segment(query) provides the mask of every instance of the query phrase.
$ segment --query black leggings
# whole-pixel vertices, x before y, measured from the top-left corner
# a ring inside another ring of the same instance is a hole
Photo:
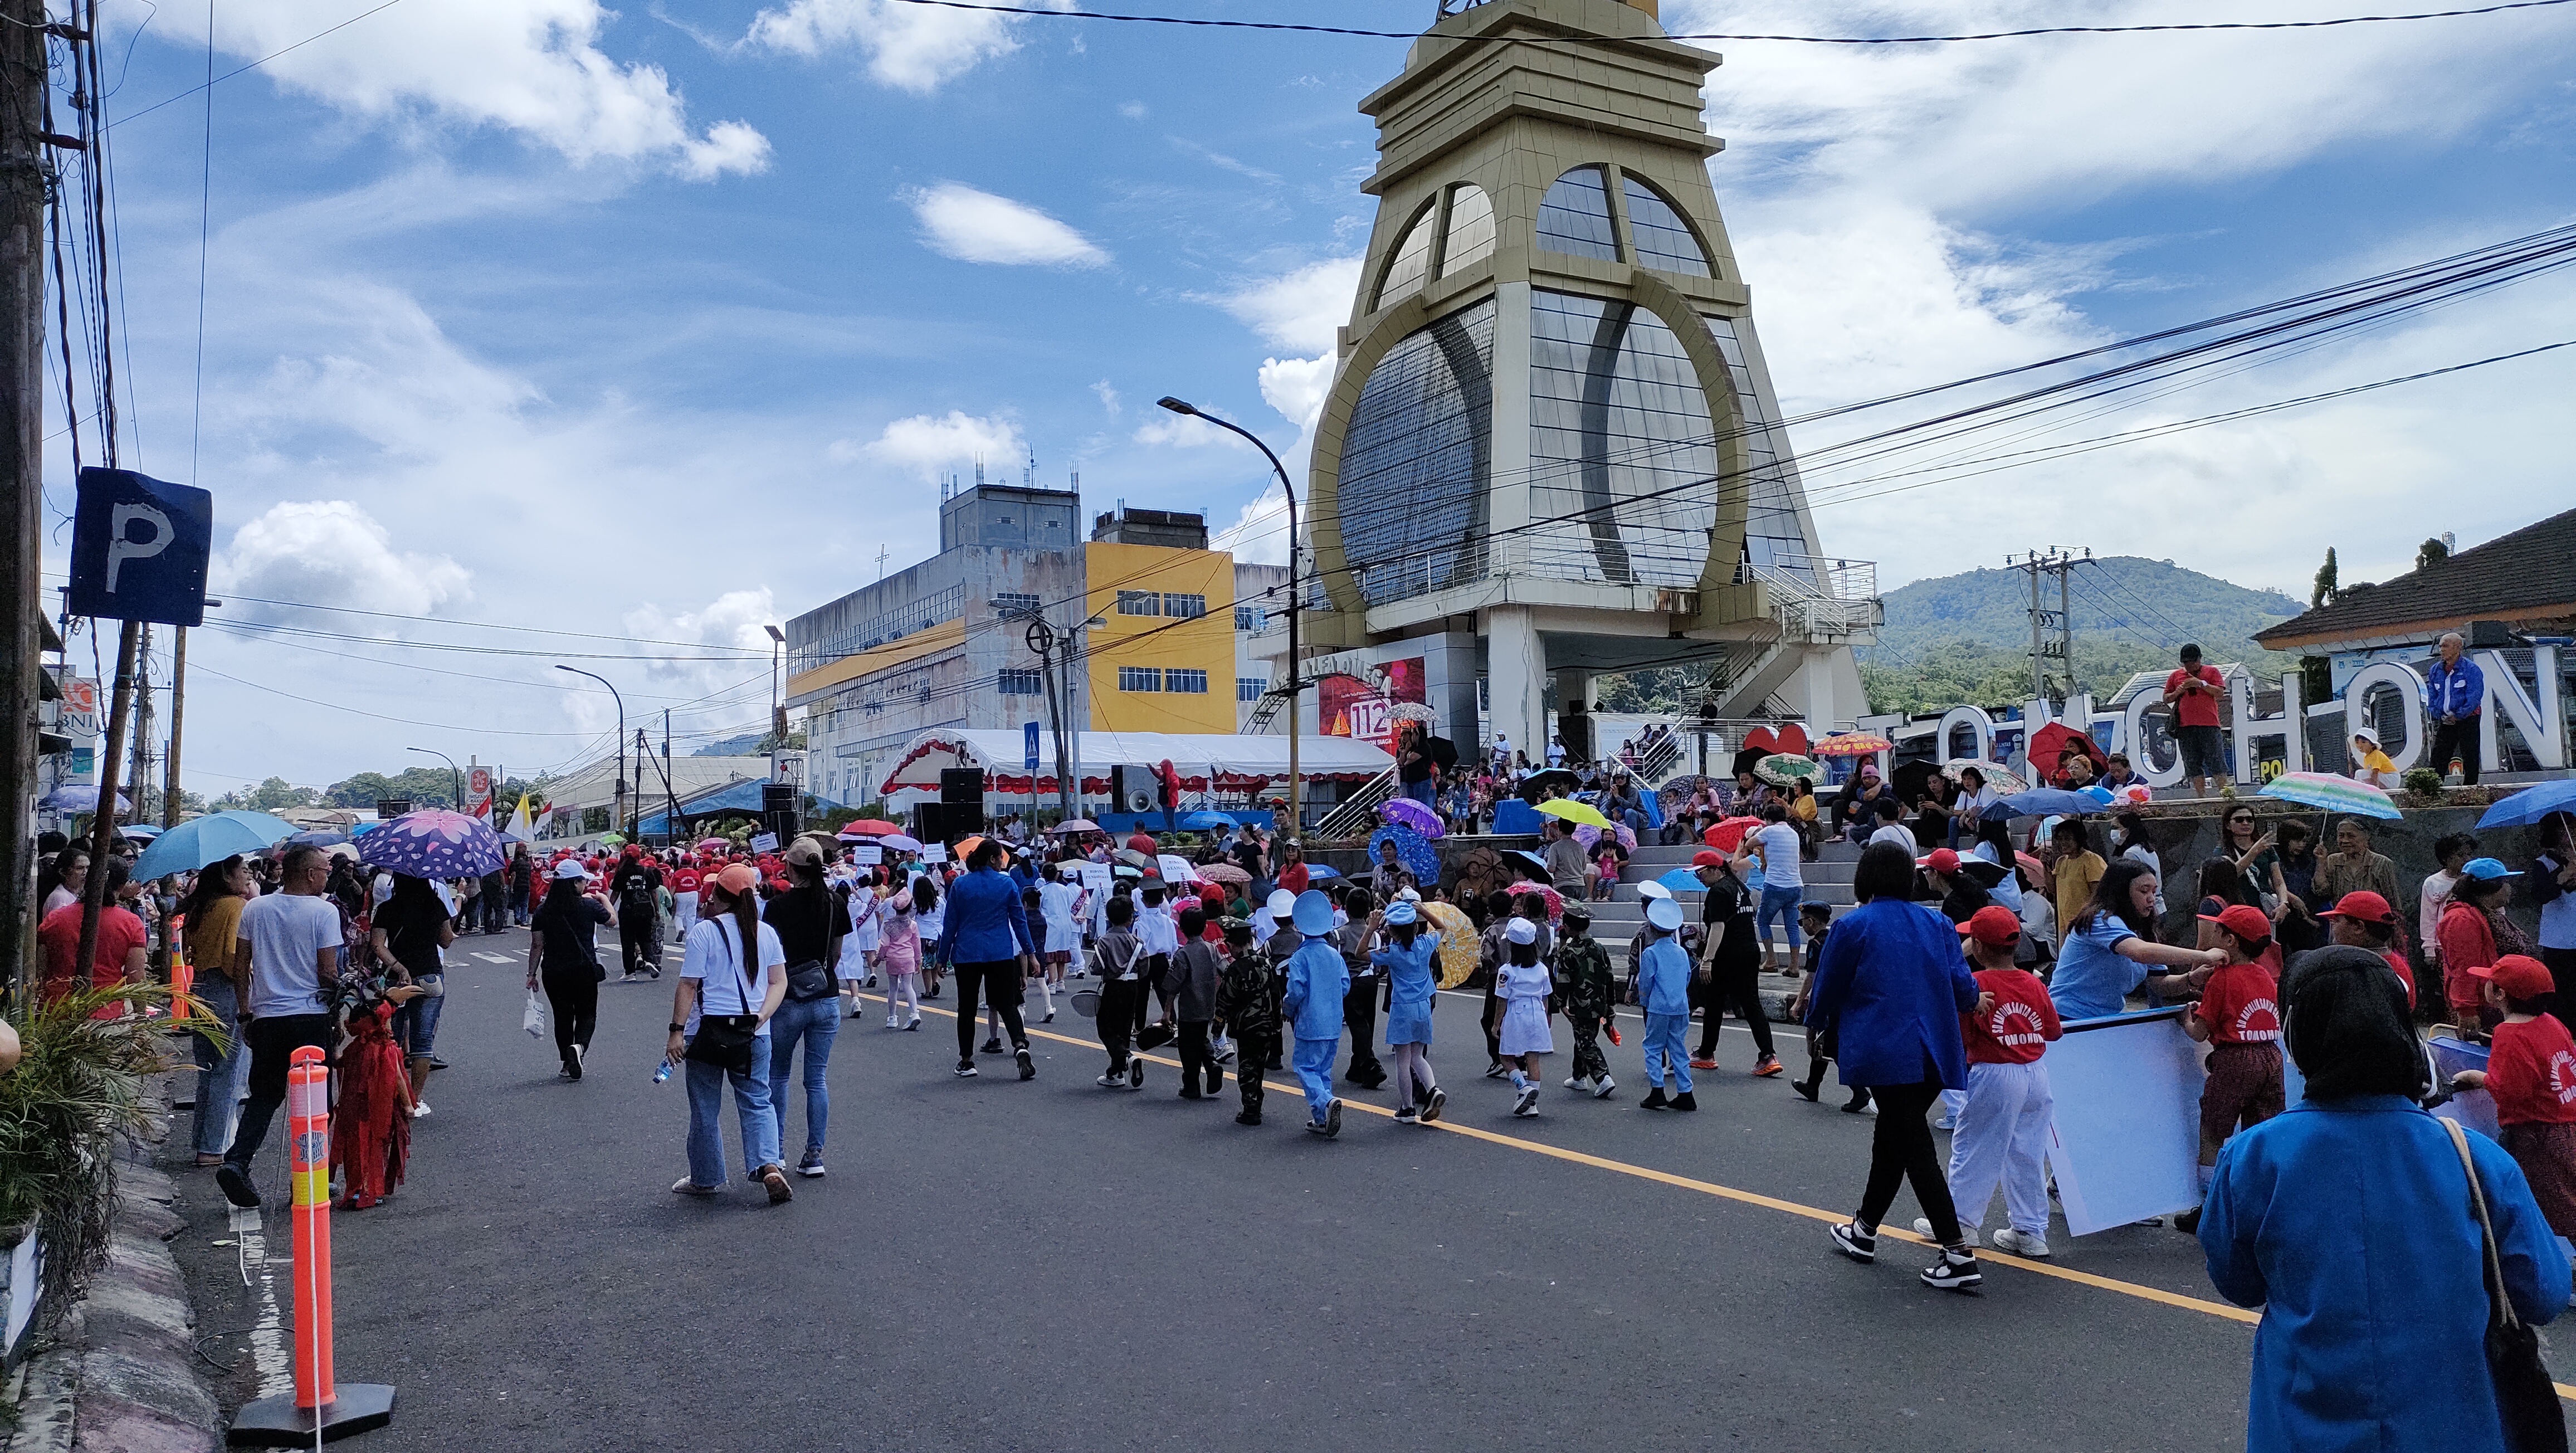
[[[974,1057],[979,985],[991,1005],[998,1011],[1015,1050],[1027,1048],[1027,1039],[1020,1012],[1020,965],[1014,960],[954,964],[954,973],[958,987],[957,1030],[960,1063],[971,1063]]]
[[[1931,1224],[1935,1239],[1945,1246],[1958,1244],[1961,1238],[1956,1211],[1926,1115],[1943,1088],[1936,1079],[1911,1084],[1869,1087],[1879,1106],[1879,1117],[1874,1128],[1871,1163],[1858,1219],[1874,1231],[1894,1201],[1900,1181],[1910,1180],[1916,1199]]]
[[[574,1046],[578,1045],[586,1053],[595,1029],[599,986],[599,969],[586,964],[560,970],[548,969],[542,972],[540,981],[553,1010],[553,1031],[560,1059],[568,1066],[574,1063]]]
[[[1714,1059],[1724,1012],[1731,1009],[1748,1022],[1759,1056],[1767,1059],[1776,1055],[1771,1025],[1759,995],[1759,960],[1736,965],[1719,965],[1714,968],[1712,982],[1699,991],[1704,1015],[1698,1056],[1703,1059]]]

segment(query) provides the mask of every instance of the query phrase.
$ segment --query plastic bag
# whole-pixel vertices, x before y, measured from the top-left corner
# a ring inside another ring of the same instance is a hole
[[[543,1037],[545,1024],[545,1011],[537,990],[531,989],[528,993],[523,1014],[523,1029],[533,1037]]]

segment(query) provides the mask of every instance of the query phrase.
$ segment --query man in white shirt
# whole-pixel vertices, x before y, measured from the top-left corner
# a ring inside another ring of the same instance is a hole
[[[249,1050],[248,1095],[233,1143],[215,1177],[228,1202],[246,1209],[261,1205],[250,1178],[251,1165],[286,1097],[291,1056],[306,1044],[328,1050],[334,1034],[328,999],[337,977],[343,934],[338,906],[321,895],[329,874],[329,857],[319,847],[291,847],[283,861],[282,892],[255,899],[241,910],[235,956],[250,963],[249,993],[241,1008],[242,1039]]]

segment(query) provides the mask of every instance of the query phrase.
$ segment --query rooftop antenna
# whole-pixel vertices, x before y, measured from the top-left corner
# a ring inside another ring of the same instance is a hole
[[[977,483],[977,489],[981,490],[985,484],[985,469],[983,460],[979,456],[975,465],[975,471]]]
[[[1078,494],[1080,490],[1080,481],[1079,470],[1071,471],[1069,489]]]
[[[1036,458],[1032,444],[1027,449],[1027,457],[1023,473],[1023,488],[1035,489]]]

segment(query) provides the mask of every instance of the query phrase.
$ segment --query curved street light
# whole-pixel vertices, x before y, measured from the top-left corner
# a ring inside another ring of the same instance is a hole
[[[1203,413],[1188,402],[1169,396],[1159,399],[1157,406],[1180,415],[1196,417],[1250,441],[1268,459],[1282,487],[1288,515],[1287,679],[1284,684],[1289,696],[1289,755],[1288,836],[1302,837],[1302,783],[1299,771],[1300,726],[1297,712],[1302,691],[1299,628],[1300,595],[1297,568],[1298,527],[1296,499],[1288,475],[1275,452],[1255,434],[1227,420]]]
[[[618,833],[632,838],[626,826],[625,809],[627,791],[624,719],[622,697],[612,683],[602,676],[558,663],[556,668],[597,681],[609,690],[616,703],[618,717],[617,740],[617,761],[613,815]]]

